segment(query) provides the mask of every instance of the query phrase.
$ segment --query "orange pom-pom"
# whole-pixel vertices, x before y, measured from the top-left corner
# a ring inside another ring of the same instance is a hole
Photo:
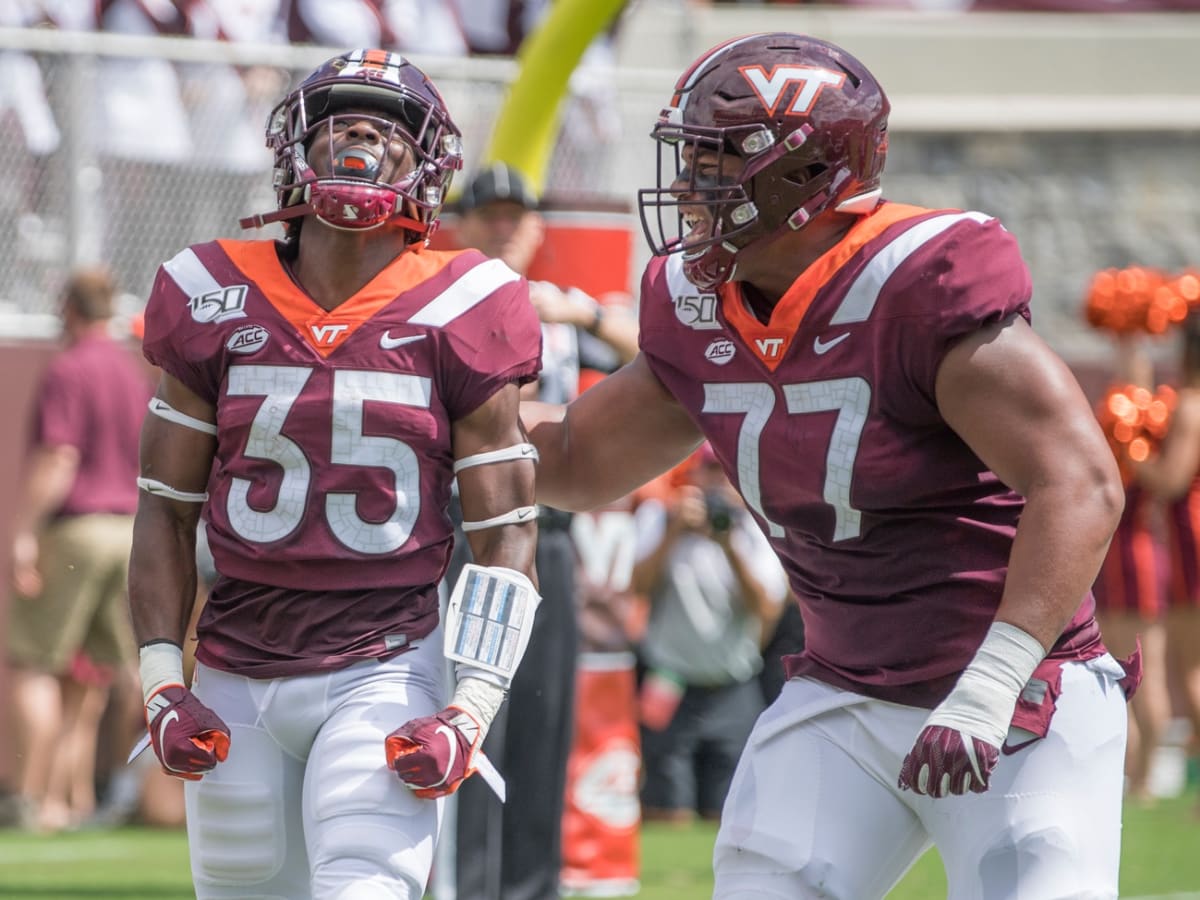
[[[1120,334],[1142,332],[1161,335],[1173,324],[1182,320],[1177,292],[1169,289],[1166,275],[1158,270],[1139,266],[1132,266],[1124,269],[1105,269],[1094,275],[1086,297],[1084,313],[1086,320],[1094,327]]]
[[[1110,387],[1097,407],[1096,414],[1127,485],[1132,478],[1132,463],[1143,461],[1155,452],[1165,436],[1176,401],[1176,391],[1165,384],[1152,391],[1138,385],[1115,385]]]

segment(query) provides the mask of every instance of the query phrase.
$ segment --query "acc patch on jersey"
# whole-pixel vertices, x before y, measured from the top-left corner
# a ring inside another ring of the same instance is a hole
[[[256,324],[243,326],[236,329],[227,340],[225,346],[228,351],[245,355],[252,354],[262,349],[267,343],[270,337],[269,331],[262,326]]]
[[[733,358],[736,352],[736,348],[732,341],[726,338],[719,338],[712,341],[705,350],[705,358],[716,365],[724,365],[730,362]]]

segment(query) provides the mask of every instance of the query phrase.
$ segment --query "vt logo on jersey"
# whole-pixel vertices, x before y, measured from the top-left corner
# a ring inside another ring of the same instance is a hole
[[[352,331],[352,323],[345,321],[332,321],[324,317],[309,319],[306,325],[308,341],[323,355],[338,347]]]
[[[739,70],[746,79],[770,114],[774,115],[778,105],[790,85],[796,85],[794,96],[785,113],[791,115],[808,115],[823,88],[828,85],[841,86],[847,74],[816,67],[782,65],[773,67],[769,75],[762,66],[742,66]]]
[[[773,371],[786,354],[790,346],[792,334],[788,332],[777,329],[773,331],[761,331],[752,337],[746,336],[752,350],[757,358],[766,366]]]
[[[780,354],[784,344],[784,338],[777,338],[769,337],[767,338],[757,338],[754,343],[759,355],[766,359],[772,359],[777,358]]]
[[[189,302],[192,318],[198,323],[213,323],[246,316],[244,309],[248,288],[244,283],[222,288],[191,297]]]

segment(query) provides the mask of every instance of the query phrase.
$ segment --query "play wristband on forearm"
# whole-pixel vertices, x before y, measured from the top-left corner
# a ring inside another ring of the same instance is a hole
[[[504,689],[509,686],[526,650],[532,630],[536,611],[541,599],[530,579],[521,572],[503,567],[466,564],[460,573],[447,605],[444,626],[444,655],[458,664],[458,675],[473,674]],[[464,667],[478,672],[464,672]]]
[[[1041,643],[1019,627],[1004,622],[993,622],[972,661],[963,672],[951,694],[935,709],[926,722],[927,726],[945,726],[976,736],[998,747],[1004,744],[1018,696],[1047,652]]]
[[[164,687],[174,684],[185,685],[182,664],[182,649],[177,645],[166,640],[150,642],[139,649],[139,670],[144,703],[147,703],[152,696]]]

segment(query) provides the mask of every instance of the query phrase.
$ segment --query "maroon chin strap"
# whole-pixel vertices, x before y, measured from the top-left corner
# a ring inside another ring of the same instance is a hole
[[[365,228],[350,229],[336,223],[328,223],[312,203],[305,203],[266,213],[240,218],[239,225],[244,229],[260,228],[273,222],[289,220],[312,214],[335,227],[344,230],[369,230]],[[418,237],[433,234],[433,227],[407,216],[396,214],[379,224],[399,227],[415,233]]]
[[[328,226],[347,231],[367,231],[392,223],[414,232],[420,237],[430,231],[427,225],[400,213],[398,209],[405,195],[393,187],[346,179],[331,178],[309,181],[304,188],[304,202],[284,209],[239,220],[243,228],[251,227],[311,213]]]
[[[273,222],[293,219],[313,212],[312,204],[302,204],[262,214],[258,214],[238,219],[241,228],[245,229],[260,228]]]

